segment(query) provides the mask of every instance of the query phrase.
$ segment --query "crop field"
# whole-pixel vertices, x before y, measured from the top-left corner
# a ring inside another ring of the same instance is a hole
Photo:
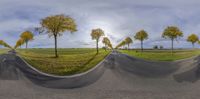
[[[131,56],[132,56],[145,59],[147,60],[160,61],[172,61],[188,58],[196,55],[200,55],[200,50],[196,50],[198,49],[194,50],[174,50],[174,52],[172,55],[171,50],[145,50],[142,52],[141,52],[138,50],[120,50],[120,52],[127,54]]]
[[[96,49],[82,48],[70,48],[72,49],[62,48],[58,49],[58,51],[59,57],[57,58],[54,57],[54,49],[48,48],[39,48],[35,49],[18,49],[17,51],[20,56],[24,59],[31,65],[37,69],[43,72],[56,75],[70,75],[79,73],[84,72],[90,69],[95,66],[105,58],[110,52],[111,51],[105,51],[101,49],[99,50],[99,54],[96,54]]]

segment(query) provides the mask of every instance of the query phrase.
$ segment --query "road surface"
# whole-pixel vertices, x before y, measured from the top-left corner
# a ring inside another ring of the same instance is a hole
[[[172,62],[159,62],[147,61],[139,59],[115,52],[114,52],[98,67],[102,67],[103,72],[100,72],[101,75],[97,76],[97,79],[89,83],[82,86],[69,88],[48,88],[52,86],[47,86],[47,87],[39,85],[41,83],[35,83],[31,78],[27,76],[25,71],[21,70],[16,64],[20,65],[15,57],[11,54],[1,55],[0,58],[0,99],[199,99],[200,95],[199,92],[200,92],[199,71],[199,65],[200,57],[194,57],[189,59]],[[73,83],[81,83],[77,81]],[[94,76],[87,76],[90,77]],[[85,79],[91,79],[87,78]]]

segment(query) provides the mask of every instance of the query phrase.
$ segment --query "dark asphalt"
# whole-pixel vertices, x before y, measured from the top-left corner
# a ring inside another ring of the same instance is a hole
[[[102,67],[98,70],[102,70],[104,71],[96,74],[101,76],[95,76],[96,73],[87,73],[82,75],[88,83],[78,87],[68,88],[67,86],[65,89],[55,88],[48,88],[52,86],[47,86],[38,85],[42,83],[36,83],[25,73],[31,74],[32,70],[28,72],[22,69],[23,68],[17,60],[13,55],[0,55],[0,99],[199,99],[200,93],[199,70],[199,66],[200,58],[199,56],[188,59],[172,62],[159,62],[147,61],[140,59],[135,58],[122,54],[114,52],[102,63],[97,67]],[[38,76],[39,78],[43,75],[34,71],[37,75],[33,76],[34,80]],[[91,82],[89,81],[90,77],[97,77],[97,79]],[[80,83],[77,78],[77,82],[72,83]],[[69,81],[69,76],[62,79],[67,78]],[[43,78],[41,81],[47,81]],[[55,81],[56,84],[56,79],[51,79]],[[24,68],[28,68],[25,65]],[[68,83],[67,81],[62,83]],[[46,78],[51,78],[51,76]]]

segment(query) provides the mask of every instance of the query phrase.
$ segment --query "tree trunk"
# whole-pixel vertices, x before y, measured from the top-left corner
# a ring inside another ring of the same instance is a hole
[[[141,40],[141,50],[143,53],[143,40]]]
[[[28,41],[26,41],[26,50],[28,47]]]
[[[128,51],[129,49],[129,43],[128,45]]]
[[[194,50],[194,43],[192,43],[193,48]]]
[[[99,42],[98,38],[96,41],[96,45],[97,55],[99,53],[98,46],[98,40]]]
[[[174,48],[173,47],[174,43],[173,45],[174,38],[172,38],[171,41],[172,41],[171,44],[171,51],[172,55],[173,53]]]
[[[55,57],[57,58],[58,57],[57,50],[57,37],[58,36],[54,35],[55,45]]]
[[[107,47],[105,43],[105,51],[107,51]]]

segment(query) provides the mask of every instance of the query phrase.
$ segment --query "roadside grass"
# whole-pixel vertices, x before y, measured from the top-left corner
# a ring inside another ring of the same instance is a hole
[[[196,49],[194,50],[174,50],[173,56],[171,53],[171,50],[144,50],[144,52],[140,52],[139,50],[118,50],[121,52],[125,54],[129,54],[128,55],[136,57],[141,58],[148,60],[157,61],[172,61],[188,58],[196,55],[200,55],[200,50]]]
[[[99,54],[96,54],[96,49],[82,48],[69,48],[71,49],[66,48],[62,48],[58,49],[59,57],[57,58],[54,57],[54,49],[48,48],[36,48],[38,49],[32,48],[34,49],[18,49],[17,51],[20,56],[24,59],[31,65],[37,69],[43,72],[56,75],[62,75],[60,76],[66,75],[70,75],[84,72],[94,67],[95,66],[105,58],[110,52],[111,51],[105,51],[101,49],[100,48]]]
[[[10,49],[6,48],[0,48],[0,54],[4,54],[8,52]]]

